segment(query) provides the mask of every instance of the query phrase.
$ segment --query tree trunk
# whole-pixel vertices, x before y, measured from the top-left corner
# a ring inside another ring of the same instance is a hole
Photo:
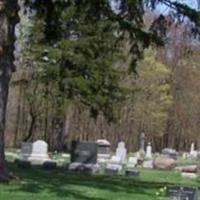
[[[9,83],[11,76],[11,75],[15,68],[14,67],[13,63],[14,59],[14,54],[13,56],[14,51],[15,33],[15,26],[18,21],[18,7],[17,0],[1,0],[0,3],[0,180],[9,178],[8,177],[8,171],[6,166],[4,150],[4,135],[5,127],[6,109],[8,94]]]
[[[64,146],[64,141],[65,125],[65,116],[59,116],[61,117],[57,117],[53,118],[53,122],[52,120],[54,132],[54,136],[56,136],[56,143],[53,148],[55,148],[55,150],[60,151],[62,151]]]
[[[31,119],[31,121],[29,129],[28,134],[23,140],[23,142],[27,142],[32,138],[34,131],[33,133],[35,125],[36,124],[37,114],[36,115],[31,107],[30,109],[30,114],[29,112]]]

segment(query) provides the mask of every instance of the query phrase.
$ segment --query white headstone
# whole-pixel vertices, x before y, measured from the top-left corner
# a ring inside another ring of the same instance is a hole
[[[119,141],[118,146],[116,150],[116,156],[120,158],[120,159],[123,164],[126,163],[126,157],[127,151],[125,147],[125,143],[124,142],[120,142]]]
[[[143,167],[146,168],[153,169],[153,160],[148,160],[143,162]]]
[[[136,157],[129,157],[127,164],[127,168],[133,168],[137,165],[138,161],[138,158]]]
[[[195,149],[195,144],[193,142],[191,145],[190,151],[190,155],[195,158],[197,158],[198,153]]]
[[[45,161],[50,160],[49,156],[48,155],[48,144],[45,142],[41,140],[39,140],[33,143],[22,143],[22,145],[20,155],[20,159],[24,160],[33,161],[41,162],[41,163]]]
[[[152,148],[150,143],[148,143],[148,145],[146,149],[146,158],[151,159],[152,157]]]
[[[112,157],[108,162],[106,166],[107,169],[120,170],[122,170],[121,160],[120,157],[116,156],[112,156]]]
[[[190,154],[192,154],[195,150],[194,142],[193,144],[192,142],[190,150]]]

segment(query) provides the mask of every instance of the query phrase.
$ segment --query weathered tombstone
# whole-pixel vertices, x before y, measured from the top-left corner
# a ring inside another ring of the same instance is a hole
[[[143,168],[153,169],[154,167],[154,161],[152,160],[147,160],[143,162]]]
[[[22,143],[21,151],[19,157],[20,160],[25,160],[33,162],[42,163],[45,161],[51,160],[50,159],[48,155],[48,147],[47,143],[41,140],[39,140],[33,143]]]
[[[22,160],[28,160],[28,159],[32,153],[32,143],[22,143],[21,147],[21,151],[19,153],[19,159]]]
[[[90,172],[95,172],[98,170],[97,159],[97,150],[98,148],[97,143],[93,142],[84,142],[74,141],[72,142],[71,151],[71,162],[68,169],[71,170],[75,171]]]
[[[116,154],[115,155],[111,157],[111,159],[107,162],[105,171],[108,175],[108,173],[115,174],[119,172],[123,168],[122,165],[126,163],[126,155],[127,151],[125,147],[125,143],[124,142],[120,142],[119,141],[118,146],[116,150]]]
[[[195,150],[195,144],[193,142],[191,145],[190,152],[190,156],[194,158],[197,158],[198,154],[198,151]]]
[[[120,142],[119,141],[118,146],[116,150],[116,156],[120,158],[122,164],[125,164],[126,162],[126,157],[127,151],[125,147],[125,143],[124,142]]]
[[[91,164],[96,164],[97,162],[97,144],[93,142],[80,142],[74,141],[72,142],[71,157],[71,162],[74,163]]]
[[[103,163],[107,162],[110,157],[110,147],[111,145],[107,140],[101,139],[97,140],[96,142],[98,146],[98,159],[97,157],[98,163]]]
[[[122,165],[120,157],[116,156],[112,156],[112,157],[108,162],[106,166],[106,168],[111,169],[118,170],[118,171],[122,170]]]
[[[198,190],[195,188],[186,187],[176,186],[168,186],[166,192],[166,196],[170,198],[176,198],[180,200],[198,200]]]
[[[152,148],[151,143],[148,143],[148,145],[146,149],[146,155],[145,156],[147,159],[151,159],[152,157]]]
[[[138,162],[138,158],[136,157],[129,157],[126,167],[129,168],[135,168],[135,166],[136,166]]]
[[[110,146],[111,146],[110,142],[106,141],[108,140],[102,139],[97,140],[96,142],[98,146],[98,154],[110,154]]]
[[[195,152],[195,148],[194,145],[195,147],[194,143],[192,143],[190,149],[190,153],[191,155],[194,150]]]

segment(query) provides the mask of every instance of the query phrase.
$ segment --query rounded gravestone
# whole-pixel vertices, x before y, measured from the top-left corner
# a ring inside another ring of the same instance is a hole
[[[34,142],[32,146],[32,153],[35,154],[42,154],[40,153],[44,154],[47,154],[48,152],[48,145],[45,141],[41,140],[37,140],[39,141]]]

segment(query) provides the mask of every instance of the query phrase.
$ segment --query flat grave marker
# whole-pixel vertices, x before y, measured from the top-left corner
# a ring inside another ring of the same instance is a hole
[[[166,196],[168,197],[177,198],[177,200],[198,200],[198,190],[195,188],[188,187],[174,186],[169,186],[167,187]]]

